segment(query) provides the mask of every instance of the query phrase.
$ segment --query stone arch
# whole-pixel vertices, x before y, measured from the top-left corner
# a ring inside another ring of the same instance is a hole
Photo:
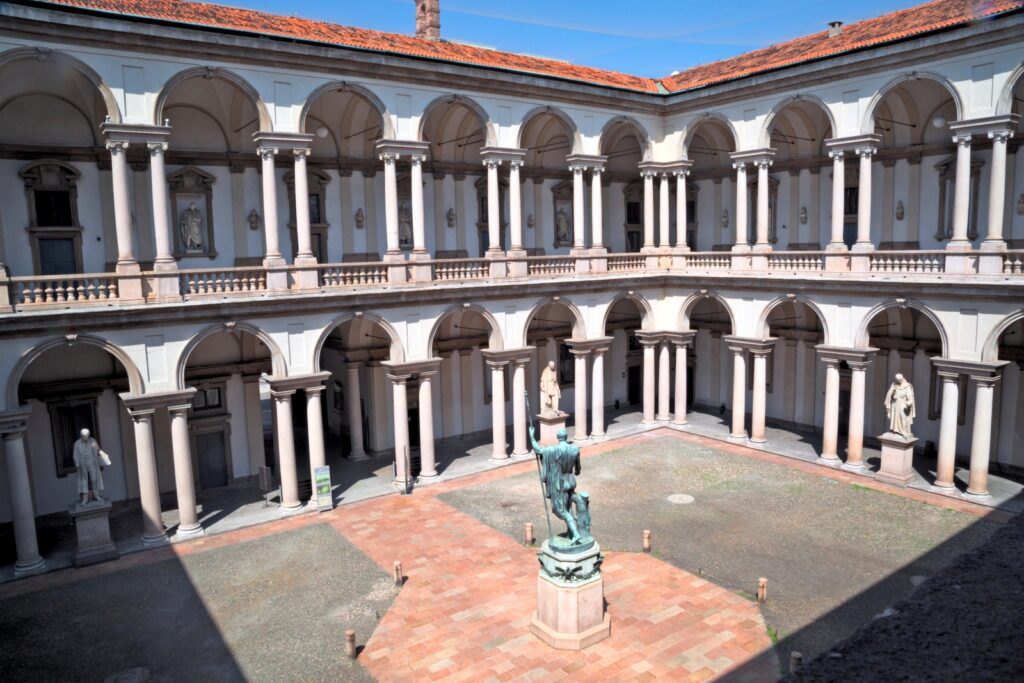
[[[437,108],[445,105],[460,104],[476,114],[479,119],[484,130],[486,139],[485,144],[489,146],[498,146],[497,131],[491,118],[484,108],[472,98],[458,94],[450,94],[439,96],[426,105],[419,118],[417,133],[417,141],[426,141],[424,137],[426,121],[431,113]]]
[[[762,340],[769,337],[769,318],[773,310],[778,306],[787,302],[798,302],[807,306],[817,317],[822,327],[823,339],[823,344],[830,345],[832,338],[827,319],[816,303],[804,295],[784,296],[778,297],[771,301],[764,307],[757,323],[756,333]]]
[[[520,122],[519,129],[517,136],[517,148],[524,148],[523,135],[528,123],[534,118],[542,114],[549,114],[559,119],[567,128],[570,132],[573,140],[570,154],[577,154],[582,152],[582,135],[574,120],[567,114],[559,108],[548,105],[543,105],[534,108],[527,112]]]
[[[1024,62],[1021,62],[1011,73],[1003,87],[996,103],[995,114],[998,116],[1009,114],[1013,112],[1013,92],[1024,77]]]
[[[227,69],[220,67],[191,67],[178,72],[165,83],[158,94],[154,112],[154,125],[162,125],[164,107],[169,96],[178,85],[187,80],[194,77],[209,78],[220,78],[233,84],[251,100],[257,111],[259,118],[259,130],[264,131],[273,131],[273,124],[266,104],[255,88],[246,80],[237,74]]]
[[[632,129],[640,142],[642,153],[642,160],[647,161],[651,160],[653,155],[653,142],[651,137],[644,126],[632,117],[626,116],[616,116],[608,121],[604,126],[599,134],[598,145],[599,154],[603,147],[605,140],[605,136],[618,125],[623,125]]]
[[[898,76],[891,80],[876,92],[865,109],[865,113],[860,125],[860,134],[867,135],[874,133],[874,121],[877,108],[887,93],[903,83],[915,80],[932,80],[947,90],[954,103],[957,121],[963,118],[964,110],[962,99],[954,85],[945,77],[934,72],[926,71],[914,71]],[[833,135],[837,134],[834,129]]]
[[[712,299],[718,302],[723,308],[729,317],[731,329],[733,334],[737,334],[737,328],[735,315],[727,300],[718,292],[711,290],[703,290],[693,293],[683,302],[678,315],[678,326],[681,331],[689,331],[692,329],[690,325],[690,314],[694,306],[700,301],[704,299]]]
[[[1024,319],[1024,308],[1011,314],[1003,318],[993,329],[986,338],[982,349],[981,362],[994,362],[999,360],[999,340],[1003,333],[1007,331],[1014,324]]]
[[[341,315],[326,325],[313,347],[309,365],[315,373],[320,371],[321,352],[326,341],[333,331],[346,322],[359,319],[370,321],[382,328],[391,340],[390,358],[391,362],[401,363],[405,362],[406,354],[399,335],[391,323],[379,316],[371,313],[360,313],[350,312]]]
[[[344,81],[331,81],[320,86],[310,93],[303,104],[299,115],[297,131],[304,132],[311,106],[323,95],[331,91],[346,92],[351,92],[358,95],[367,101],[380,114],[382,121],[382,138],[387,139],[394,139],[395,133],[392,117],[385,104],[376,94],[366,87],[358,84]]]
[[[186,388],[184,379],[188,360],[192,352],[207,338],[217,333],[242,331],[252,334],[266,346],[270,354],[274,378],[282,378],[287,376],[287,365],[284,356],[276,342],[263,330],[253,325],[243,322],[210,324],[191,337],[179,355],[174,376],[175,390],[182,390]]]
[[[24,373],[34,360],[47,351],[62,345],[86,344],[97,347],[111,354],[124,367],[128,377],[130,391],[134,395],[144,394],[145,386],[141,373],[127,352],[106,339],[90,335],[78,335],[70,334],[65,336],[50,338],[36,345],[23,354],[12,369],[8,381],[5,398],[7,409],[14,409],[18,404],[18,388]]]
[[[878,314],[890,308],[913,308],[923,315],[934,325],[940,336],[943,358],[948,358],[950,349],[948,333],[936,314],[923,304],[913,299],[890,299],[876,305],[866,313],[860,322],[854,340],[854,348],[868,348],[870,344],[870,338],[869,325]]]
[[[758,145],[766,148],[771,146],[771,129],[778,115],[788,106],[799,102],[806,102],[816,105],[825,115],[834,137],[838,135],[835,118],[831,109],[822,99],[814,95],[804,94],[797,94],[786,98],[775,105],[766,118],[759,134]]]
[[[694,117],[687,122],[680,136],[679,151],[680,156],[685,159],[689,159],[688,152],[688,148],[694,134],[703,122],[714,120],[723,125],[731,136],[734,149],[739,149],[739,135],[734,125],[727,117],[720,113],[716,112],[705,112]]]
[[[491,330],[488,340],[488,346],[490,350],[500,350],[504,349],[503,331],[492,313],[486,309],[476,304],[457,304],[449,307],[438,317],[432,326],[427,339],[426,352],[428,357],[432,352],[438,331],[447,317],[459,311],[472,311],[480,315],[487,323]]]
[[[42,62],[49,61],[57,62],[76,70],[96,87],[104,102],[107,114],[111,123],[121,123],[123,119],[117,100],[110,87],[94,69],[80,60],[63,52],[41,47],[31,48],[26,47],[13,49],[0,53],[0,72],[5,67],[18,61],[27,60],[33,60]]]
[[[653,310],[649,302],[642,296],[633,292],[622,292],[613,297],[608,303],[602,316],[601,335],[606,334],[608,322],[608,318],[615,305],[620,301],[627,299],[634,302],[641,309],[641,329],[646,331],[653,330],[654,318]]]
[[[544,306],[554,304],[560,304],[566,307],[570,312],[574,320],[573,329],[573,339],[587,339],[584,319],[582,314],[577,306],[571,301],[561,297],[557,298],[547,297],[537,301],[531,309],[524,323],[522,330],[522,339],[521,346],[525,347],[527,344],[527,337],[530,325],[536,315]]]

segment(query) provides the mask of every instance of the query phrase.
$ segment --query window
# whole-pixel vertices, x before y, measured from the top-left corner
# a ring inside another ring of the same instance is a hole
[[[65,477],[77,471],[73,458],[74,443],[78,437],[81,429],[89,429],[92,436],[99,441],[100,437],[97,430],[98,422],[96,415],[96,398],[90,397],[50,403],[48,409],[51,420],[52,441],[58,477]]]
[[[25,184],[28,209],[30,244],[32,251],[34,273],[41,275],[53,275],[70,274],[82,272],[82,238],[77,216],[77,181],[80,175],[75,168],[63,162],[54,160],[40,160],[24,167],[18,172]]]
[[[855,217],[858,215],[859,193],[859,187],[846,187],[844,190],[844,212],[845,216],[850,216]]]
[[[74,238],[39,237],[37,245],[40,275],[51,275],[72,274],[77,272],[77,263],[75,247],[75,242]]]
[[[626,223],[632,225],[638,225],[642,223],[641,214],[641,203],[638,201],[626,201]],[[692,210],[691,206],[692,202],[688,202],[688,212]]]
[[[193,411],[196,412],[215,410],[222,407],[222,390],[220,386],[201,386],[197,390],[194,396],[192,407]]]
[[[321,206],[321,197],[319,193],[310,193],[309,198],[309,211],[311,224],[319,224],[324,222],[322,217]]]
[[[73,225],[73,217],[71,205],[71,192],[67,190],[35,190],[34,195],[36,214],[36,226],[41,227],[67,227]]]

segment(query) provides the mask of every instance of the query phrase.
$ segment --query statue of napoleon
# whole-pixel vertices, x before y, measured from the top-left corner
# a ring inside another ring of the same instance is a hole
[[[111,461],[107,453],[101,450],[96,439],[91,437],[89,429],[81,429],[79,438],[75,443],[73,451],[73,460],[77,470],[78,481],[77,482],[81,505],[86,505],[91,497],[97,501],[104,501],[103,494],[104,488],[102,474],[102,466],[111,466]]]
[[[533,425],[528,428],[531,444],[541,463],[540,479],[544,488],[545,497],[551,501],[551,510],[567,524],[568,536],[571,545],[581,545],[593,540],[590,531],[589,493],[576,491],[576,476],[581,472],[580,459],[580,449],[567,441],[567,431],[563,428],[557,432],[558,443],[547,447],[540,445],[535,438]]]

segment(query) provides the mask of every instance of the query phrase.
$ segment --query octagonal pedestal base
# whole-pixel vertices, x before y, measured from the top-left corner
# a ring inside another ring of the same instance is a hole
[[[541,552],[543,566],[537,578],[537,609],[532,616],[530,629],[533,634],[553,648],[567,650],[581,650],[608,637],[610,633],[610,619],[604,608],[603,575],[600,571],[601,555],[596,542],[580,552],[561,552],[550,547],[549,542],[545,540]],[[573,579],[577,576],[588,576],[579,582]],[[552,577],[548,570],[555,572],[559,578]]]

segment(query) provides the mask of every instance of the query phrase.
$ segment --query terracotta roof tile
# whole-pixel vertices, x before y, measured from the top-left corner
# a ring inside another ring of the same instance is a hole
[[[685,91],[801,63],[900,40],[933,31],[967,24],[980,19],[1024,8],[1024,0],[936,0],[927,3],[874,18],[842,26],[841,33],[831,38],[827,30],[754,51],[735,57],[692,68],[660,80],[669,92]]]
[[[572,64],[555,60],[504,52],[458,43],[422,39],[411,36],[343,26],[331,23],[185,0],[43,0],[44,4],[54,4],[187,25],[230,30],[431,59],[531,74],[647,93],[681,92],[896,41],[938,30],[947,29],[1024,8],[1024,0],[937,0],[879,17],[845,25],[839,35],[831,37],[824,31],[712,63],[695,67],[658,80]]]

